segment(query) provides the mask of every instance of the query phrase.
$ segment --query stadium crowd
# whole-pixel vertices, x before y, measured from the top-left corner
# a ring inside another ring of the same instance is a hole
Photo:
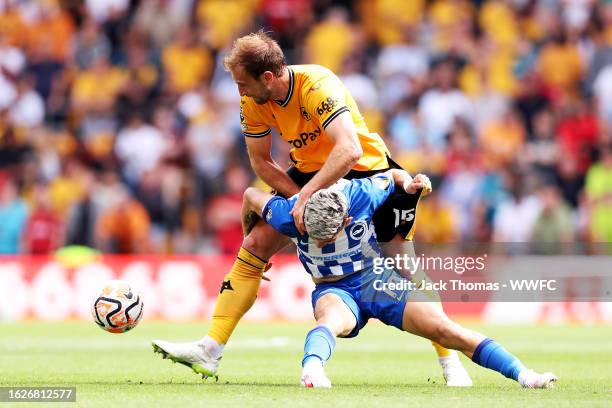
[[[244,188],[257,182],[249,166],[239,122],[239,96],[222,60],[235,37],[263,27],[278,40],[290,63],[318,63],[336,71],[353,94],[371,131],[382,134],[395,159],[409,171],[427,173],[434,183],[434,194],[420,204],[415,239],[422,242],[612,242],[612,1],[580,0],[345,0],[0,0],[0,254],[44,254],[66,245],[83,245],[113,253],[236,253],[241,243],[240,210]],[[289,166],[288,146],[273,135],[276,162]]]

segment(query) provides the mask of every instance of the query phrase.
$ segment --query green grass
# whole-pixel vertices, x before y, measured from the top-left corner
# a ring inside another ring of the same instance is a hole
[[[532,368],[555,372],[561,380],[553,390],[523,390],[515,383],[494,372],[479,367],[465,359],[465,364],[474,381],[474,387],[467,389],[446,389],[432,348],[427,341],[375,323],[368,325],[356,339],[339,339],[335,354],[328,364],[327,372],[333,383],[332,390],[303,389],[298,387],[303,340],[309,325],[269,324],[244,324],[239,327],[227,349],[221,365],[219,382],[204,381],[183,366],[171,363],[152,352],[150,342],[154,338],[189,342],[206,334],[206,325],[193,323],[177,324],[144,322],[132,332],[116,335],[103,332],[92,323],[36,323],[0,324],[0,386],[77,386],[77,403],[53,403],[52,407],[69,406],[167,406],[184,407],[197,406],[282,407],[315,406],[405,406],[466,406],[556,406],[612,406],[612,327],[551,326],[468,326],[495,338]],[[19,404],[39,407],[46,404]]]

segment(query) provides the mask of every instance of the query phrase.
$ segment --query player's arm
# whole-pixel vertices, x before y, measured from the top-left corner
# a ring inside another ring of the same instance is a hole
[[[303,220],[303,215],[305,203],[311,195],[319,189],[329,187],[351,170],[361,157],[363,153],[351,115],[350,111],[346,110],[332,120],[325,129],[326,133],[333,142],[334,146],[324,164],[314,177],[300,190],[300,195],[293,208],[291,213],[298,229],[303,234],[305,230]]]
[[[272,227],[284,235],[291,237],[297,236],[297,230],[294,224],[293,219],[289,213],[292,206],[294,198],[290,199],[286,199],[277,195],[273,195],[256,188],[250,187],[244,192],[242,213],[243,225],[243,230],[246,226],[244,220],[248,220],[248,214],[255,214]],[[245,228],[245,233],[249,232]]]
[[[401,188],[409,194],[415,194],[418,190],[423,189],[422,195],[423,197],[430,193],[432,190],[431,182],[427,176],[422,174],[417,174],[413,179],[409,173],[404,170],[400,169],[390,169],[389,171],[393,179],[395,186]]]
[[[269,134],[263,137],[246,137],[246,144],[251,165],[256,174],[267,184],[278,192],[287,197],[289,197],[299,192],[299,188],[275,161],[271,158],[271,135]]]
[[[262,212],[264,207],[273,196],[273,195],[260,189],[252,187],[248,187],[244,193],[243,198],[243,202],[241,214],[241,217],[243,232],[245,236],[251,231],[258,218],[262,216]]]
[[[428,194],[431,190],[431,184],[426,175],[419,174],[412,178],[408,172],[400,169],[391,169],[383,173],[380,173],[370,177],[362,179],[355,179],[351,181],[351,202],[355,205],[370,209],[372,215],[379,208],[396,189],[401,189],[410,194],[414,194],[422,190],[421,196]]]

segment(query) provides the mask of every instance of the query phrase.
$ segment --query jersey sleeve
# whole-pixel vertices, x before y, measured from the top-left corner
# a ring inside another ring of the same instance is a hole
[[[328,77],[320,80],[311,86],[311,88],[307,91],[306,106],[305,108],[310,115],[317,119],[323,129],[327,128],[330,123],[341,114],[349,111],[345,99],[346,92],[338,78],[332,77]]]
[[[353,179],[351,182],[350,192],[351,202],[351,206],[362,211],[366,211],[368,216],[372,216],[374,213],[395,190],[395,184],[391,172],[387,171],[367,178],[359,179]]]
[[[269,126],[265,124],[256,110],[248,100],[242,97],[240,104],[240,120],[242,133],[247,137],[252,137],[256,138],[263,137],[270,134],[271,130]]]
[[[291,237],[296,237],[298,233],[293,217],[289,213],[293,207],[294,202],[278,196],[273,196],[264,206],[262,212],[262,219],[276,230],[285,235]]]

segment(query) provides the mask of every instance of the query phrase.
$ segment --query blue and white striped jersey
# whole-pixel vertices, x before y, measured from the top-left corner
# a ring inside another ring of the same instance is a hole
[[[376,210],[394,190],[394,183],[390,172],[384,172],[368,178],[348,180],[341,179],[331,187],[341,191],[345,194],[349,207],[348,215],[353,218],[352,222],[343,230],[334,242],[326,245],[322,248],[318,248],[315,241],[309,238],[308,234],[299,234],[290,212],[299,195],[287,199],[277,196],[272,197],[265,205],[262,212],[264,220],[274,228],[283,234],[291,238],[296,245],[298,257],[309,274],[316,278],[331,276],[345,276],[372,267],[373,257],[378,255],[380,251],[376,239],[372,218]]]

